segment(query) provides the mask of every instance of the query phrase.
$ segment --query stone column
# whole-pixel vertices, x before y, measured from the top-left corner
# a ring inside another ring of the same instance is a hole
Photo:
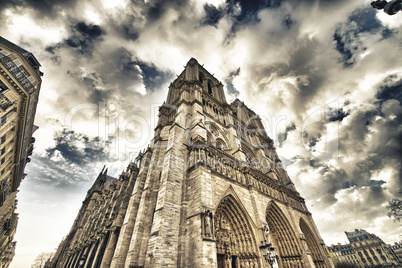
[[[132,192],[125,217],[117,243],[115,252],[110,267],[123,267],[124,265],[127,254],[130,244],[134,226],[136,219],[141,196],[142,196],[142,193],[149,168],[149,165],[152,154],[152,150],[148,150],[145,154],[143,158],[138,176]]]
[[[178,244],[180,224],[182,195],[182,185],[185,174],[186,161],[187,157],[187,149],[183,142],[185,141],[184,136],[184,129],[175,123],[170,130],[168,144],[168,148],[164,157],[163,169],[160,184],[151,232],[148,244],[147,258],[145,262],[145,267],[177,266],[178,254]]]
[[[125,267],[141,267],[144,265],[148,244],[148,240],[151,234],[151,227],[159,189],[159,182],[161,175],[163,160],[163,154],[166,149],[166,142],[158,142],[155,147],[152,157],[150,168],[144,187],[138,209],[136,221],[134,226],[133,235],[132,234],[130,245],[125,264]]]
[[[96,242],[94,243],[92,243],[90,247],[86,262],[84,266],[84,268],[91,268],[93,262],[95,257],[95,255],[97,248],[98,243]]]

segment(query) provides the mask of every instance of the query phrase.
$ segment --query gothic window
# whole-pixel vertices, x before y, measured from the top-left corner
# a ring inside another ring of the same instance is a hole
[[[209,93],[212,97],[213,96],[212,87],[209,81],[208,80],[208,85],[207,83],[208,89],[208,95]]]
[[[3,135],[1,138],[1,144],[4,144],[6,140],[6,135]]]
[[[253,160],[257,159],[256,158],[249,146],[242,142],[241,145],[241,147],[246,159],[246,161],[248,165],[253,167],[254,165]]]
[[[202,85],[204,78],[203,76],[204,76],[200,71],[199,73],[199,80]]]
[[[224,149],[226,146],[225,142],[221,139],[219,138],[217,139],[216,140],[216,148],[220,149]]]

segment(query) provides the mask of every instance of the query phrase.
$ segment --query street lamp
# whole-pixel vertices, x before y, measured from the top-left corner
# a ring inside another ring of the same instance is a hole
[[[274,264],[277,257],[275,254],[275,248],[270,244],[272,243],[265,243],[261,241],[261,245],[259,247],[262,253],[262,254],[267,262],[268,262],[271,267],[273,267],[273,263]]]
[[[384,9],[384,12],[388,14],[389,15],[394,15],[400,11],[401,11],[402,7],[402,0],[392,0],[389,2],[388,2],[384,0],[379,0],[371,2],[371,5],[372,7],[377,9],[378,10]]]
[[[84,254],[79,260],[79,268],[83,268],[86,260],[86,256]]]

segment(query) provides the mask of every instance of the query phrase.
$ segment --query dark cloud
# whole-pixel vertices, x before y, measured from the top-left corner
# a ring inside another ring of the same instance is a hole
[[[138,61],[134,61],[130,64],[137,65],[141,70],[141,72],[144,84],[147,90],[151,91],[152,92],[161,89],[161,85],[167,81],[170,81],[174,79],[174,77],[173,73],[169,72],[165,72],[159,69],[153,64],[148,64],[144,62],[137,60]]]
[[[294,131],[292,130],[296,130],[296,126],[293,122],[289,125],[288,125],[283,133],[282,132],[278,134],[278,139],[279,145],[277,146],[282,147],[283,144],[286,140],[289,132]]]
[[[45,47],[45,51],[56,56],[52,58],[56,61],[60,61],[61,56],[56,54],[60,54],[60,49],[64,48],[68,48],[79,53],[78,57],[87,56],[91,56],[95,48],[96,43],[102,41],[102,36],[106,33],[100,26],[96,25],[89,25],[84,22],[71,22],[70,28],[71,32],[70,36],[66,39],[61,42]]]
[[[320,181],[321,187],[315,191],[317,191],[316,196],[319,196],[321,201],[320,202],[322,207],[326,207],[330,206],[334,204],[338,201],[335,195],[338,191],[338,190],[342,189],[345,182],[345,178],[347,178],[347,172],[341,168],[336,168],[330,167],[326,165],[321,165],[321,167],[317,170],[320,175]]]
[[[344,182],[342,185],[342,189],[346,189],[351,188],[357,186],[356,183],[348,181]]]
[[[139,35],[139,33],[132,28],[134,27],[130,27],[126,25],[124,25],[123,27],[122,25],[122,30],[126,39],[134,41],[138,39]]]
[[[350,114],[342,109],[336,109],[330,108],[327,114],[328,118],[328,120],[332,122],[337,121],[341,121]]]
[[[56,158],[60,157],[56,154],[60,153],[64,162],[64,159],[67,163],[71,163],[82,166],[91,162],[106,161],[110,161],[109,156],[107,150],[108,142],[100,139],[99,137],[91,138],[83,134],[80,134],[70,130],[64,129],[62,131],[56,132],[54,138],[56,145],[47,149],[46,148],[47,157],[52,158]]]
[[[293,19],[292,21],[291,15],[287,14],[283,19],[282,23],[287,29],[291,29],[292,27],[296,22]]]
[[[80,53],[85,54],[91,54],[93,49],[96,42],[101,40],[101,36],[103,32],[99,25],[88,25],[83,22],[79,22],[72,27],[72,34],[65,42],[66,45],[75,49]]]
[[[258,7],[259,6],[254,4],[258,4],[258,1],[252,1],[248,4],[243,1],[234,0],[230,0],[228,1],[227,2],[227,14],[232,17],[234,22],[232,26],[232,31],[235,32],[238,30],[241,25],[249,24],[258,22],[259,20],[257,16],[257,11]]]
[[[358,32],[362,33],[367,32],[374,32],[378,31],[382,27],[381,23],[376,16],[377,12],[376,10],[368,6],[367,7],[355,10],[349,17],[347,23],[354,23],[356,24],[358,28]]]
[[[394,36],[394,34],[398,31],[394,31],[387,28],[383,29],[381,32],[381,36],[382,34],[383,39],[387,39]]]
[[[349,111],[348,122],[339,132],[339,154],[349,157],[357,156],[352,163],[344,163],[340,166],[349,171],[334,179],[342,182],[341,188],[358,187],[370,187],[370,198],[375,198],[378,204],[385,202],[387,198],[384,193],[384,186],[393,187],[392,185],[399,185],[402,181],[402,175],[400,163],[402,160],[402,131],[399,127],[402,123],[402,110],[399,101],[394,101],[401,96],[395,93],[400,86],[400,81],[389,78],[384,80],[389,82],[390,79],[394,82],[393,86],[388,85],[387,87],[381,86],[377,97],[383,100],[377,103],[368,110],[357,109]],[[372,178],[388,167],[394,168],[396,172],[392,178],[382,178],[374,180]],[[394,117],[388,117],[391,112]]]
[[[383,102],[390,99],[395,99],[402,103],[402,79],[401,79],[396,75],[391,75],[384,79],[383,83],[384,84],[380,86],[380,90],[377,92],[376,97],[381,102]]]
[[[229,94],[236,96],[234,97],[238,96],[239,92],[235,87],[233,84],[233,79],[240,74],[240,67],[234,71],[230,72],[228,76],[225,80],[227,91],[228,89]]]
[[[235,33],[242,25],[246,25],[256,23],[260,21],[258,17],[258,13],[262,10],[266,8],[277,8],[281,6],[282,0],[253,0],[249,1],[245,0],[227,0],[224,6],[219,6],[218,8],[213,5],[207,4],[204,5],[205,16],[202,20],[201,24],[204,25],[216,26],[219,22],[224,16],[228,16],[233,19],[232,32]],[[293,25],[294,21],[291,20],[290,16],[286,16],[283,22],[285,26],[289,28]]]
[[[8,7],[21,8],[28,8],[34,10],[35,14],[38,19],[43,19],[49,17],[56,17],[60,10],[65,10],[70,8],[74,6],[77,2],[77,0],[2,0],[0,3],[0,10],[3,10]]]
[[[336,45],[335,46],[336,50],[341,54],[341,61],[346,69],[347,68],[353,67],[356,61],[356,55],[360,54],[366,50],[367,48],[361,38],[361,33],[369,33],[374,34],[379,31],[382,27],[380,22],[376,16],[376,10],[370,7],[360,8],[356,10],[351,14],[346,22],[338,26],[333,36],[333,39]]]
[[[352,67],[355,61],[352,59],[353,55],[353,50],[357,50],[357,47],[349,48],[349,46],[346,40],[343,40],[349,37],[343,37],[341,32],[339,28],[335,33],[333,38],[336,43],[336,49],[341,55],[343,64],[345,68]]]
[[[14,0],[3,0],[5,1],[0,1],[0,10],[3,10],[9,7],[13,7],[17,5],[21,5],[22,3],[22,1]]]
[[[213,5],[205,4],[204,6],[204,10],[206,14],[204,18],[202,20],[202,24],[205,25],[216,26],[219,22],[220,20],[225,14],[224,10],[221,8],[217,8]]]
[[[149,1],[146,5],[146,13],[144,14],[150,22],[153,22],[159,20],[164,14],[170,10],[170,9],[183,11],[188,4],[188,1],[176,0],[155,0],[153,1]]]

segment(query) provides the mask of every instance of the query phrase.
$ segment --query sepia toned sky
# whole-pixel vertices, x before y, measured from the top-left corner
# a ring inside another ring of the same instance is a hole
[[[344,232],[362,228],[381,237],[387,243],[399,242],[400,225],[387,217],[387,199],[402,196],[398,191],[402,181],[402,71],[401,46],[402,13],[391,16],[371,8],[370,1],[328,0],[235,0],[222,1],[136,0],[55,0],[6,0],[0,2],[0,35],[33,53],[42,65],[43,81],[35,123],[39,128],[34,134],[36,141],[31,163],[26,168],[27,177],[21,184],[18,195],[19,224],[15,238],[18,244],[11,268],[28,267],[39,253],[54,251],[71,226],[87,191],[104,165],[108,166],[108,175],[116,177],[152,138],[158,108],[166,98],[168,86],[183,69],[188,60],[193,57],[224,84],[228,102],[238,98],[262,117],[268,134],[273,140],[287,171],[307,205],[326,244],[346,243]]]

